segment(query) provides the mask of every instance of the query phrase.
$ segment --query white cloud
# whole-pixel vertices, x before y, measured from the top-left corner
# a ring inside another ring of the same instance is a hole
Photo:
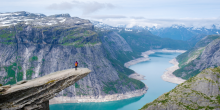
[[[138,17],[132,16],[129,18],[136,19],[145,19],[145,17],[140,16]]]
[[[59,4],[55,3],[51,5],[48,6],[47,9],[56,10],[68,10],[73,8],[74,7],[73,4],[67,2],[63,2]]]
[[[113,4],[109,3],[101,3],[93,1],[94,2],[87,2],[75,1],[77,0],[70,2],[55,3],[48,6],[47,9],[54,10],[70,10],[74,8],[78,8],[82,10],[84,15],[87,14],[89,14],[97,11],[103,9],[112,9],[116,7]]]
[[[103,19],[101,20],[110,19],[117,19],[128,18],[126,16],[118,15],[95,15],[93,16],[82,16],[85,17],[95,19]]]

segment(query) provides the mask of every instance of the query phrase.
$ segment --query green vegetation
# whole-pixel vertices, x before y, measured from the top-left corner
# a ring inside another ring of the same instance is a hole
[[[198,48],[189,50],[186,52],[178,56],[177,59],[179,62],[179,67],[182,67],[186,65],[191,62],[193,60],[197,58],[199,58],[199,57],[202,53],[204,51],[205,47],[200,47],[202,48]],[[189,61],[190,59],[191,61]]]
[[[13,38],[11,37],[15,36],[15,33],[10,33],[6,32],[8,33],[0,34],[0,38],[5,38],[7,40],[12,40]]]
[[[1,83],[0,86],[3,86]]]
[[[117,82],[118,81],[105,83],[104,82],[102,83],[106,85],[104,87],[103,90],[107,95],[110,91],[115,91],[113,92],[118,93],[117,88],[116,90]]]
[[[32,78],[32,74],[35,72],[31,69],[27,69],[26,72],[26,76],[27,80],[33,79]]]
[[[219,94],[216,98],[219,104],[220,104],[220,96]]]
[[[6,66],[4,68],[7,73],[7,76],[3,79],[10,79],[10,81],[5,84],[15,84],[16,83],[16,79],[15,76],[17,71],[17,81],[19,81],[23,80],[23,75],[22,68],[19,64],[15,63],[10,64],[12,65]]]
[[[34,56],[30,58],[29,61],[37,61],[38,59],[38,57],[36,56]]]
[[[17,81],[19,81],[23,80],[23,72],[21,71],[17,73]]]
[[[137,89],[140,89],[146,86],[145,85],[144,83],[140,81],[135,79],[129,78],[124,74],[120,72],[117,72],[120,74],[118,74],[120,79],[124,79],[124,82],[122,82],[122,86],[123,84],[124,86],[130,83],[131,82],[135,84],[135,88]]]
[[[42,76],[43,74],[44,73],[39,73],[39,76]]]
[[[79,48],[83,47],[87,45],[94,45],[100,42],[98,38],[98,34],[95,32],[90,30],[86,30],[79,28],[77,28],[77,29],[65,31],[65,35],[64,33],[65,38],[64,36],[61,42],[60,41],[61,45],[66,46],[73,46],[77,48]]]
[[[80,88],[80,84],[79,86],[76,82],[75,84],[75,88]]]
[[[5,78],[9,79],[10,77],[10,81],[9,81],[5,84],[15,84],[16,82],[15,75],[15,71],[16,67],[14,67],[18,64],[14,63],[9,66],[8,67],[4,67],[5,71],[7,72],[7,76]]]
[[[2,29],[1,31],[0,29],[0,39],[2,39],[1,42],[2,44],[11,45],[15,43],[11,41],[16,37],[14,37],[16,33],[15,32],[10,30],[6,30]]]
[[[13,42],[1,42],[2,44],[11,45],[16,44]]]
[[[63,96],[67,96],[67,93],[64,93]]]
[[[113,92],[118,93],[117,88],[115,87],[123,86],[127,86],[128,88],[132,88],[131,87],[130,83],[132,83],[135,88],[136,89],[140,89],[146,86],[145,85],[143,82],[142,82],[138,80],[130,78],[128,78],[128,76],[123,73],[122,73],[118,71],[118,74],[120,79],[113,82],[104,82],[102,83],[106,85],[104,86],[103,91],[107,94],[111,91],[115,91]]]
[[[24,27],[23,26],[21,23],[19,24],[18,24],[14,27],[17,29],[15,30],[22,31]]]
[[[195,76],[200,72],[198,68],[198,70],[190,69],[187,67],[194,67],[195,66],[194,62],[190,62],[189,64],[185,65],[178,69],[173,72],[174,75],[178,77],[181,77],[184,79],[188,79],[194,76]],[[185,73],[189,73],[190,71],[190,74],[186,74],[186,75],[182,77],[182,76],[183,72]]]

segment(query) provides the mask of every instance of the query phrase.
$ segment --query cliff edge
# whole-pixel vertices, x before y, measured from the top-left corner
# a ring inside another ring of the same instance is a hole
[[[73,69],[69,69],[52,73],[32,80],[25,81],[21,81],[11,86],[7,85],[8,86],[1,86],[0,89],[0,100],[0,109],[23,109],[27,110],[38,109],[42,109],[46,110],[47,109],[49,110],[49,100],[56,96],[57,93],[70,86],[80,79],[81,79],[87,75],[92,71],[86,68],[80,68],[77,70]]]

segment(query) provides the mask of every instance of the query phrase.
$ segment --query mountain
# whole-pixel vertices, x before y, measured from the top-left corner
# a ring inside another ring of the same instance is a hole
[[[161,49],[165,48],[170,49],[179,49],[186,50],[190,48],[191,48],[186,41],[176,40],[175,40],[168,38],[162,38],[152,34],[150,31],[146,30],[141,30],[143,31],[138,30],[128,31],[123,30],[119,32],[118,32],[127,42],[131,47],[134,50],[138,52],[141,52],[152,49]]]
[[[122,26],[120,27],[116,27],[110,26],[101,22],[96,21],[92,21],[92,22],[94,25],[96,30],[101,31],[106,31],[104,30],[116,32],[117,33],[125,39],[126,41],[130,46],[134,52],[138,52],[139,54],[147,50],[154,49],[161,49],[165,48],[170,49],[188,49],[192,47],[187,41],[175,40],[168,38],[162,38],[153,34],[152,33],[149,29],[149,28],[137,26],[135,26],[131,28],[127,28]]]
[[[219,84],[220,76],[220,67],[215,67],[217,68],[211,68],[203,70],[203,71],[196,76],[191,78],[183,83],[177,86],[172,90],[169,92],[165,93],[156,99],[154,101],[147,104],[140,109],[142,110],[190,110],[197,109],[209,110],[211,109],[218,110],[220,105],[220,91],[219,93],[220,87],[220,82]]]
[[[125,68],[123,62],[118,59],[123,58],[124,62],[131,60],[137,56],[133,56],[131,47],[127,43],[121,36],[114,32],[96,32],[93,25],[89,20],[81,19],[77,17],[72,17],[68,14],[63,14],[48,16],[41,14],[36,14],[25,12],[14,12],[12,13],[4,13],[0,14],[1,19],[0,30],[0,83],[4,85],[10,84],[14,84],[19,81],[24,80],[28,80],[43,76],[54,72],[72,68],[74,68],[74,62],[79,61],[79,67],[84,67],[88,68],[92,71],[90,74],[73,85],[64,90],[57,95],[58,101],[66,102],[58,97],[68,97],[72,99],[70,102],[78,102],[85,97],[89,101],[102,101],[119,100],[124,98],[128,98],[145,94],[147,89],[143,82],[133,79],[127,77],[135,71]],[[122,95],[126,93],[130,94],[120,98],[118,95]]]
[[[103,30],[114,30],[119,32],[123,30],[126,31],[141,32],[145,32],[143,31],[149,32],[154,35],[157,36],[164,38],[169,38],[175,40],[180,40],[187,41],[188,45],[191,47],[195,46],[195,44],[203,38],[208,35],[217,34],[219,34],[220,33],[220,29],[219,29],[214,25],[211,26],[211,28],[205,27],[199,28],[191,27],[187,27],[183,25],[173,25],[169,27],[160,27],[162,28],[154,27],[147,27],[135,26],[128,28],[126,28],[126,25],[122,26],[119,26],[115,27],[105,24],[101,22],[96,21],[92,21],[95,27],[101,28]]]
[[[65,103],[68,98],[68,102],[97,102],[118,100],[142,95],[146,93],[147,87],[140,81],[127,77],[135,72],[125,67],[124,68],[124,63],[134,59],[140,57],[141,53],[150,49],[161,49],[165,48],[170,49],[187,49],[191,47],[186,41],[174,40],[167,38],[163,38],[153,35],[149,30],[145,29],[142,30],[138,27],[134,29],[130,29],[122,27],[113,27],[103,24],[98,27],[97,25],[94,26],[90,21],[76,17],[72,17],[68,14],[60,14],[48,16],[41,14],[37,14],[25,12],[14,12],[10,13],[1,13],[0,16],[0,69],[0,84],[6,85],[9,84],[14,84],[22,80],[28,80],[43,76],[54,72],[72,68],[74,68],[74,62],[79,61],[79,67],[84,67],[90,69],[91,73],[87,76],[61,92],[50,102],[57,103]],[[101,24],[100,22],[96,22],[97,24]]]
[[[150,28],[149,29],[152,33],[153,34],[159,36],[163,38],[169,38],[178,40],[182,40],[186,41],[192,39],[194,37],[196,37],[204,34],[205,35],[219,34],[220,30],[220,29],[216,28],[215,24],[214,26],[213,24],[212,28],[208,28],[204,27],[200,28],[191,27],[187,27],[183,25],[172,25],[171,27],[157,28],[156,27]]]
[[[177,57],[177,61],[179,62],[179,66],[180,68],[172,73],[175,75],[182,78],[187,79],[196,75],[203,70],[207,68],[220,66],[220,35],[211,35],[207,36],[198,42],[193,48],[182,54],[178,56]]]

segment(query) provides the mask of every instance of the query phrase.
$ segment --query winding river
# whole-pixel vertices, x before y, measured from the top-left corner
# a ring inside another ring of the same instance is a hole
[[[173,89],[178,84],[175,84],[163,81],[161,78],[162,74],[167,70],[165,69],[172,66],[173,65],[168,62],[172,59],[179,55],[181,53],[160,53],[159,52],[149,55],[150,60],[148,61],[143,62],[130,66],[129,68],[135,71],[140,74],[144,75],[146,80],[142,80],[149,88],[146,94],[142,96],[118,101],[105,102],[93,103],[76,103],[58,104],[50,105],[50,110],[137,110],[144,106],[147,102],[148,103],[152,101],[164,93],[165,93]]]

